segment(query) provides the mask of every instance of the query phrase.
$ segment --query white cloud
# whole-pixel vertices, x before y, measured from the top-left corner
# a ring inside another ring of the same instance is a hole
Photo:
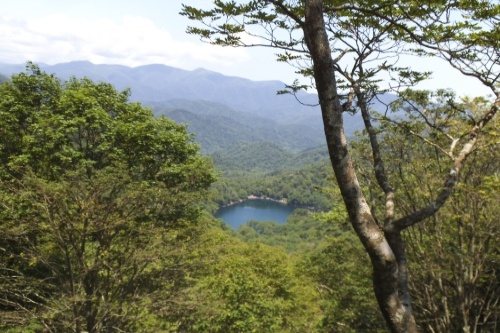
[[[136,7],[124,6],[124,10],[113,11],[113,3],[106,1],[71,2],[71,5],[61,7],[61,2],[54,3],[37,1],[17,7],[21,1],[3,1],[10,6],[1,6],[0,17],[0,62],[21,64],[28,60],[50,64],[79,60],[87,60],[97,64],[119,64],[133,67],[141,65],[158,63],[186,69],[202,67],[229,75],[245,77],[256,80],[267,80],[278,79],[291,84],[296,76],[293,69],[286,64],[274,61],[277,50],[266,48],[224,48],[203,43],[193,36],[188,36],[182,31],[188,23],[181,20],[178,14],[179,8],[173,9],[174,2],[163,2],[164,7],[160,7],[152,0],[143,0],[150,3]],[[417,58],[407,63],[417,69],[435,70],[434,79],[421,86],[430,89],[452,87],[460,94],[479,95],[491,93],[475,80],[462,75],[437,59]],[[157,23],[146,17],[157,17],[142,8],[165,12]],[[242,34],[243,40],[248,43],[260,43],[259,39],[247,34]],[[96,7],[101,3],[106,3],[110,7],[104,8],[96,17]],[[206,5],[206,0],[189,0],[196,6]],[[159,27],[166,22],[169,30]],[[76,2],[82,6],[75,6]]]
[[[106,19],[93,20],[81,19],[73,19],[64,14],[53,14],[35,20],[29,21],[18,18],[0,17],[0,62],[15,63],[21,63],[27,60],[52,64],[76,60],[88,60],[95,63],[108,63],[132,66],[155,63],[159,63],[184,68],[207,67],[232,68],[250,59],[244,49],[239,49],[215,47],[207,44],[176,39],[168,31],[160,29],[153,21],[142,17],[126,16],[119,22]]]

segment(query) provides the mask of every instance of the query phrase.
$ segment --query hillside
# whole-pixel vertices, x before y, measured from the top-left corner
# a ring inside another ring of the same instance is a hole
[[[311,148],[295,153],[268,142],[257,142],[255,143],[242,143],[231,146],[224,150],[218,151],[212,154],[213,161],[217,168],[223,171],[228,172],[246,171],[247,172],[261,172],[272,173],[285,170],[296,170],[311,165],[315,165],[328,160],[327,150],[324,144],[315,148]]]
[[[277,81],[253,81],[242,78],[228,76],[202,69],[189,71],[163,65],[147,65],[133,68],[119,65],[96,65],[86,61],[78,61],[53,65],[40,64],[41,69],[48,73],[52,73],[64,80],[74,76],[78,78],[87,77],[95,81],[102,81],[111,83],[119,90],[131,88],[131,99],[153,108],[155,115],[165,115],[178,122],[187,124],[189,131],[196,134],[196,139],[200,142],[205,153],[211,153],[240,143],[269,142],[280,147],[296,151],[307,149],[324,144],[323,126],[319,108],[301,105],[292,95],[277,95],[276,92],[284,88],[285,83]],[[359,115],[352,116],[346,113],[345,118],[346,135],[352,136],[355,131],[362,128],[362,122]],[[9,76],[14,73],[24,71],[25,64],[0,64],[0,75]],[[313,94],[298,93],[300,101],[310,104],[317,104],[317,96]],[[380,104],[373,107],[380,109]]]
[[[258,116],[253,116],[231,109],[226,106],[217,103],[196,101],[183,101],[177,100],[171,104],[174,108],[167,106],[153,106],[154,115],[164,115],[180,123],[187,124],[190,132],[194,133],[197,141],[201,143],[202,148],[205,153],[210,153],[227,148],[236,144],[262,142],[266,142],[294,151],[304,150],[324,143],[324,136],[311,125],[303,124],[284,124]]]
[[[319,117],[320,113],[318,108],[313,108],[301,105],[292,96],[276,94],[278,90],[284,89],[285,84],[278,81],[253,81],[243,78],[227,76],[203,69],[189,71],[163,65],[146,65],[133,68],[117,65],[96,65],[86,61],[78,61],[53,65],[40,64],[41,69],[49,73],[54,73],[63,80],[72,76],[81,77],[86,76],[94,80],[112,83],[119,90],[131,88],[132,92],[131,99],[147,104],[169,101],[175,99],[201,100],[220,103],[242,112],[278,120],[282,122],[294,122],[306,120],[311,117]],[[14,65],[0,64],[0,73],[7,75],[24,70],[24,64]],[[300,97],[305,103],[317,104],[317,95],[301,93]]]

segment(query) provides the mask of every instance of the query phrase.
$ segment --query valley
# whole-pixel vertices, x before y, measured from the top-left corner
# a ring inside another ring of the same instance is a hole
[[[131,315],[118,323],[129,331],[156,331],[159,326],[170,332],[383,332],[385,325],[373,294],[370,262],[352,227],[329,160],[322,126],[314,108],[301,106],[293,98],[263,92],[285,84],[274,82],[253,82],[202,70],[186,71],[159,65],[131,68],[78,62],[44,67],[52,76],[29,64],[27,72],[6,79],[17,66],[0,64],[1,115],[0,168],[0,244],[8,269],[1,271],[0,300],[0,315],[11,318],[8,324],[0,323],[0,328],[13,333],[28,323],[27,333],[39,333],[41,325],[55,325],[54,332],[67,331],[75,318],[112,308]],[[486,132],[485,156],[475,155],[464,183],[437,218],[447,223],[431,223],[428,235],[408,234],[410,255],[417,258],[410,268],[427,284],[412,286],[417,289],[438,281],[429,278],[419,264],[435,266],[447,274],[454,274],[447,264],[461,262],[463,256],[453,257],[458,252],[426,253],[427,244],[437,241],[457,249],[454,224],[468,223],[465,237],[498,234],[497,194],[498,150],[492,149],[497,136]],[[385,122],[380,137],[388,167],[393,173],[400,214],[422,204],[417,197],[428,199],[433,193],[421,184],[441,184],[440,174],[449,161],[404,131],[410,126],[425,137],[429,128],[403,107],[404,127]],[[373,161],[364,132],[359,114],[343,113],[359,181],[377,217],[384,196],[376,186],[372,170]],[[495,278],[496,252],[485,249],[485,277]],[[460,115],[430,109],[454,130]],[[470,220],[457,219],[464,205],[475,202]],[[66,309],[82,307],[81,298],[91,310],[74,315]],[[385,102],[371,105],[383,114],[391,96],[382,96]],[[479,289],[488,291],[489,279],[485,285],[478,283]],[[116,91],[113,84],[125,90],[127,83],[132,90]],[[33,294],[23,294],[28,287],[37,291]],[[86,283],[88,288],[72,288]],[[99,320],[107,324],[105,313]]]
[[[0,290],[0,333],[96,333],[119,332],[166,333],[439,333],[443,332],[492,333],[500,330],[500,252],[495,240],[500,239],[500,57],[499,2],[491,0],[465,1],[335,1],[240,0],[137,2],[58,1],[6,1],[0,15]]]
[[[319,108],[301,105],[292,95],[276,95],[277,91],[284,88],[285,83],[274,81],[257,82],[235,77],[229,77],[202,69],[187,71],[162,65],[150,65],[133,68],[114,65],[97,65],[79,61],[51,66],[40,64],[40,68],[64,80],[74,77],[79,78],[89,78],[95,81],[109,82],[119,89],[130,89],[130,99],[150,107],[156,117],[165,116],[181,124],[185,124],[188,131],[200,145],[202,153],[210,157],[220,174],[218,181],[212,186],[215,203],[220,207],[253,195],[281,200],[298,207],[308,207],[320,211],[332,208],[331,198],[321,189],[331,185],[331,173],[326,163],[328,159]],[[362,127],[361,117],[346,114],[347,128],[351,136]],[[24,69],[24,65],[14,65],[0,64],[0,74],[7,76]],[[317,97],[312,94],[301,93],[297,96],[305,103],[315,104]]]

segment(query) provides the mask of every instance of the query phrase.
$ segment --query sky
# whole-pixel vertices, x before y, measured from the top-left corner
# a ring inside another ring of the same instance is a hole
[[[231,48],[210,45],[201,41],[198,37],[186,34],[186,27],[192,23],[186,17],[179,15],[183,3],[197,7],[209,6],[210,0],[16,0],[0,0],[0,63],[21,64],[29,60],[50,65],[79,60],[86,60],[96,64],[118,64],[133,67],[149,64],[163,64],[187,70],[203,68],[227,75],[247,78],[253,80],[279,80],[290,84],[297,77],[293,68],[286,64],[276,62],[275,57],[276,50],[265,48]],[[450,69],[443,61],[416,58],[407,60],[417,69],[434,71],[433,79],[421,87],[430,89],[451,88],[461,95],[483,95],[489,93],[473,79],[462,76],[455,70]]]

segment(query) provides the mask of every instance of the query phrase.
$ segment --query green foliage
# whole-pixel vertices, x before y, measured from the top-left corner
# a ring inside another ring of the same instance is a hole
[[[261,171],[278,170],[288,166],[291,161],[293,161],[294,154],[274,144],[267,142],[261,142],[254,144],[246,143],[235,145],[224,150],[213,153],[212,156],[214,164],[222,170],[253,171]]]
[[[336,203],[325,189],[330,186],[333,182],[329,168],[325,163],[320,163],[293,170],[287,170],[271,172],[266,174],[237,171],[234,169],[225,173],[213,186],[215,202],[219,205],[224,205],[237,200],[244,199],[251,195],[262,197],[267,197],[280,200],[285,199],[288,204],[319,210],[326,210]]]
[[[96,171],[91,180],[82,181],[77,174],[68,174],[71,178],[54,182],[46,181],[27,174],[20,183],[22,189],[15,183],[3,183],[2,190],[7,193],[10,205],[2,215],[2,242],[8,258],[6,269],[13,273],[3,277],[7,283],[2,304],[14,304],[18,310],[24,309],[28,318],[33,317],[45,326],[60,331],[71,331],[73,327],[85,327],[90,331],[106,330],[113,326],[130,329],[152,314],[150,309],[144,309],[141,302],[150,297],[151,290],[169,275],[168,253],[176,243],[175,239],[188,231],[164,227],[174,221],[162,220],[161,212],[154,212],[160,198],[168,199],[169,193],[161,189],[132,181],[126,172],[126,168],[110,168]]]
[[[356,237],[349,227],[347,214],[343,205],[338,205],[331,211],[319,213],[312,213],[308,210],[298,209],[291,215],[285,224],[279,224],[272,222],[251,221],[237,229],[237,237],[257,246],[262,243],[284,248],[294,256],[298,263],[297,269],[302,278],[312,279],[320,295],[317,304],[321,310],[321,316],[316,324],[315,332],[385,332],[385,325],[372,296],[372,286],[370,277],[370,264],[362,246],[356,241]]]
[[[368,257],[352,230],[327,237],[325,242],[313,253],[309,257],[305,267],[316,282],[320,291],[322,298],[321,304],[324,316],[319,327],[321,332],[386,332],[385,322],[379,312],[377,304],[372,295],[373,291],[372,282],[370,277],[371,267]]]
[[[463,330],[491,332],[496,331],[500,310],[497,301],[500,297],[500,287],[498,263],[500,259],[498,249],[493,243],[500,235],[500,228],[498,223],[499,209],[499,185],[500,157],[498,143],[498,134],[494,126],[489,130],[485,131],[481,141],[467,165],[462,172],[462,182],[458,185],[449,202],[434,218],[418,228],[407,233],[406,237],[410,246],[408,252],[412,263],[411,268],[415,277],[411,285],[415,298],[415,305],[419,310],[416,314],[423,324],[424,332],[441,331],[456,331]],[[414,166],[419,157],[414,155],[414,160],[408,162]],[[498,118],[492,121],[498,126]],[[476,106],[481,105],[476,102],[471,105]],[[440,161],[435,156],[433,161]]]
[[[334,224],[328,222],[324,219],[319,218],[320,213],[314,213],[307,209],[296,208],[284,224],[279,224],[275,222],[263,221],[250,221],[243,225],[241,225],[237,231],[237,236],[246,242],[252,243],[257,242],[273,246],[277,246],[285,248],[289,252],[297,253],[301,255],[310,252],[318,247],[322,242],[325,236],[340,232],[342,226]]]
[[[310,78],[320,97],[325,131],[333,165],[353,225],[373,264],[375,294],[389,329],[393,332],[413,332],[418,330],[412,310],[408,286],[407,263],[401,231],[430,217],[437,219],[438,211],[450,197],[466,157],[470,156],[479,133],[498,111],[499,101],[498,3],[494,1],[433,1],[424,3],[415,1],[371,1],[365,2],[339,1],[253,1],[239,2],[216,0],[208,11],[184,5],[182,14],[203,27],[189,27],[188,31],[215,45],[230,46],[265,46],[282,51],[277,56],[279,61],[291,62],[299,67],[297,73]],[[404,101],[397,106],[411,109],[407,119],[400,121],[397,127],[384,132],[383,145],[379,144],[379,129],[372,127],[369,105],[376,96],[390,89],[400,91],[402,86],[411,86],[431,76],[429,72],[419,73],[408,67],[398,67],[398,61],[401,53],[419,55],[440,56],[461,73],[475,78],[495,94],[495,101],[477,119],[465,109],[449,104],[454,101],[445,91],[433,95],[408,90],[400,95]],[[358,164],[370,194],[371,208],[362,192],[346,146],[341,112],[361,110],[370,141],[361,143],[360,155],[365,155]],[[428,331],[472,331],[467,320],[470,314],[462,312],[463,324]],[[292,95],[308,86],[296,81],[287,89]],[[455,282],[460,295],[473,281],[469,278],[461,284]],[[496,299],[480,302],[487,307],[499,303]],[[375,330],[377,323],[371,323],[361,329]],[[491,314],[470,318],[475,323]],[[396,162],[386,168],[385,162],[393,157]],[[383,82],[387,74],[396,82]],[[457,269],[468,271],[468,262]],[[462,308],[470,307],[469,302],[462,300]],[[471,247],[478,247],[474,241],[469,241]],[[346,322],[352,322],[352,316],[347,315]],[[498,282],[494,272],[491,281]],[[442,153],[448,160],[439,159]],[[431,269],[429,274],[440,275]],[[331,326],[330,331],[341,330]],[[247,33],[252,39],[243,38]],[[364,148],[370,144],[370,152]],[[327,328],[333,322],[327,320]]]
[[[407,230],[405,234],[411,277],[410,286],[416,311],[415,314],[423,332],[452,331],[464,330],[493,332],[498,321],[498,303],[500,288],[498,277],[498,252],[491,241],[498,236],[498,173],[500,169],[500,158],[498,146],[498,116],[491,120],[492,126],[483,130],[474,151],[460,173],[460,180],[446,205],[436,214],[414,229]],[[484,98],[463,98],[458,101],[454,94],[446,90],[434,92],[409,90],[401,93],[401,99],[394,103],[392,107],[405,109],[406,115],[403,119],[386,119],[382,122],[381,131],[385,157],[385,165],[392,175],[391,182],[396,186],[395,198],[398,216],[404,216],[429,203],[438,195],[437,191],[452,166],[452,157],[459,153],[453,149],[459,143],[469,139],[471,124],[477,124],[492,104]],[[374,182],[369,173],[371,158],[361,142],[352,143],[361,156],[356,160],[367,184],[371,188],[374,207],[383,207],[384,201],[380,194],[371,186]]]
[[[198,154],[198,146],[193,143],[185,128],[165,118],[155,119],[149,110],[128,101],[128,92],[117,92],[110,84],[74,79],[62,83],[53,76],[43,73],[34,65],[28,64],[27,72],[13,76],[11,81],[0,86],[0,206],[0,275],[2,280],[0,302],[0,311],[7,320],[1,324],[6,328],[20,326],[42,327],[42,331],[78,332],[82,331],[95,332],[116,329],[131,331],[157,331],[169,323],[158,324],[159,316],[155,308],[158,299],[169,299],[176,287],[171,281],[181,282],[187,266],[182,255],[185,246],[200,234],[200,203],[206,196],[215,176],[210,163]],[[155,327],[147,327],[150,322],[156,322]]]
[[[327,161],[327,154],[326,147],[320,147],[312,148],[298,152],[293,152],[271,143],[267,142],[258,142],[256,143],[247,143],[237,144],[222,150],[214,152],[211,156],[217,168],[229,175],[233,172],[262,172],[267,173],[285,170],[296,170],[315,164]]]
[[[315,325],[319,319],[320,311],[317,305],[318,295],[313,282],[306,276],[298,272],[295,261],[282,250],[260,244],[245,244],[218,230],[213,229],[211,233],[207,233],[200,247],[204,251],[199,253],[205,266],[195,278],[197,283],[184,295],[183,304],[187,308],[178,330],[193,332],[315,332]]]

